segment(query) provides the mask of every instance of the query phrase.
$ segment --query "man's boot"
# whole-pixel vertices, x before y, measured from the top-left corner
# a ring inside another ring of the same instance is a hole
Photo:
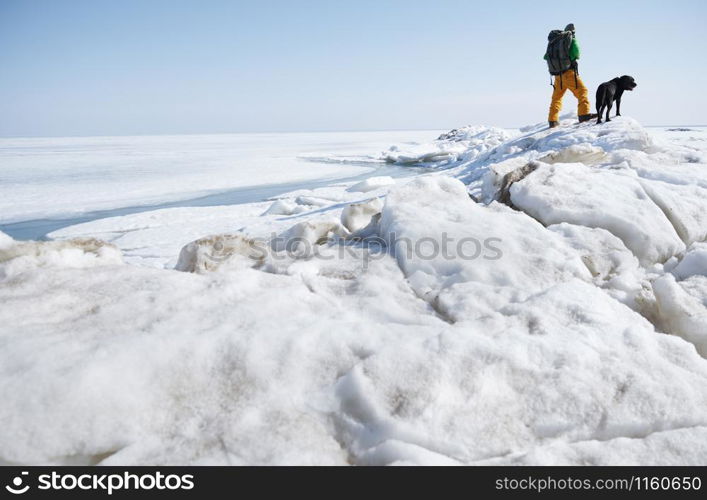
[[[554,128],[559,126],[559,122],[557,121],[549,121],[549,128]]]
[[[599,116],[596,114],[585,114],[587,115],[582,115],[578,116],[579,123],[581,123],[594,119],[595,119]]]

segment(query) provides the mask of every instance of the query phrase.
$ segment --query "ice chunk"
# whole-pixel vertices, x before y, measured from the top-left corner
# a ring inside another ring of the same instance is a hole
[[[125,262],[135,265],[143,265],[165,269],[174,269],[182,248],[189,243],[208,235],[229,234],[241,231],[244,226],[248,227],[247,235],[266,238],[277,229],[283,229],[293,224],[284,217],[262,217],[263,212],[273,203],[265,202],[257,203],[209,207],[178,207],[151,211],[122,216],[105,218],[61,229],[50,234],[52,239],[65,239],[94,236],[110,242],[122,250]]]
[[[540,164],[537,162],[528,162],[528,163],[507,173],[501,178],[497,198],[499,202],[507,205],[513,207],[510,196],[510,189],[513,184],[521,180],[536,170]]]
[[[701,241],[707,238],[707,189],[694,185],[681,185],[653,180],[642,179],[641,184],[651,198],[663,211],[674,227],[681,239],[687,244],[697,241]]]
[[[396,184],[393,178],[389,176],[379,176],[377,177],[370,177],[365,180],[355,184],[347,189],[352,192],[367,192]]]
[[[331,200],[319,197],[309,196],[300,195],[295,198],[295,203],[302,205],[308,206],[321,207],[329,205],[336,202],[336,200]]]
[[[418,165],[434,167],[440,167],[456,161],[463,161],[468,162],[473,161],[517,135],[516,131],[484,126],[469,126],[456,129],[439,136],[437,140],[429,143],[397,145],[390,148],[387,152],[383,153],[383,159],[388,162],[406,165]]]
[[[297,224],[280,234],[275,239],[271,241],[272,248],[277,251],[286,251],[303,256],[307,255],[311,255],[317,245],[324,244],[330,238],[335,235],[345,237],[350,233],[339,221],[327,219],[321,219],[317,220],[308,220]]]
[[[227,269],[235,269],[243,267],[254,267],[262,263],[268,252],[267,244],[262,240],[250,239],[240,234],[225,234],[223,235],[215,235],[199,239],[184,246],[181,251],[175,269],[179,271],[198,273],[204,273]]]
[[[663,212],[646,193],[637,179],[605,170],[592,168],[579,164],[564,164],[542,165],[532,173],[511,187],[511,199],[514,205],[547,225],[567,222],[578,225],[603,228],[620,238],[624,243],[638,258],[643,266],[663,261],[684,250],[685,246]]]
[[[540,158],[539,160],[549,164],[560,163],[575,163],[579,162],[587,165],[591,165],[599,163],[606,158],[606,152],[600,147],[587,143],[582,143],[569,146],[560,150],[552,152]]]
[[[630,281],[634,287],[640,286],[636,280],[639,273],[639,262],[630,250],[629,251],[621,240],[606,230],[599,228],[591,228],[565,223],[548,226],[548,229],[564,236],[568,244],[579,252],[584,263],[599,283],[608,282],[618,285],[625,285]]]
[[[682,280],[694,275],[698,275],[707,276],[707,243],[693,243],[689,248],[682,260],[677,265],[670,270],[678,279]]]
[[[345,443],[354,456],[375,457],[381,443],[400,441],[410,446],[385,447],[399,451],[397,458],[406,461],[434,460],[434,453],[465,463],[484,458],[505,455],[514,450],[531,449],[548,442],[566,443],[627,437],[641,438],[657,431],[702,424],[707,415],[705,391],[685,381],[704,381],[705,365],[689,344],[671,336],[657,335],[647,321],[593,286],[576,280],[558,284],[541,293],[473,321],[447,328],[426,342],[408,343],[377,352],[354,366],[336,384],[340,407],[333,417],[344,428]],[[416,451],[421,447],[433,453],[425,457]],[[683,397],[689,401],[690,411],[683,407]],[[666,383],[673,376],[681,383]]]
[[[374,198],[365,202],[350,204],[343,209],[341,216],[341,221],[344,227],[353,233],[366,227],[371,222],[371,218],[380,212],[383,206],[383,202],[378,198]]]
[[[626,117],[619,117],[598,127],[591,124],[582,127],[565,129],[558,133],[551,133],[543,140],[541,148],[559,150],[574,144],[590,144],[608,152],[621,149],[625,149],[651,153],[661,151],[661,147],[647,131],[636,120]]]
[[[295,202],[285,199],[281,199],[274,202],[262,215],[291,215],[307,211],[307,207],[305,207]]]
[[[497,204],[487,207],[471,202],[463,184],[457,180],[446,176],[420,177],[393,191],[387,197],[380,224],[381,235],[391,243],[401,268],[418,294],[433,304],[452,321],[460,321],[497,310],[510,300],[520,300],[555,284],[575,278],[591,281],[592,277],[577,253],[564,242],[562,237],[547,229],[526,215]]]
[[[652,284],[656,299],[660,320],[665,331],[677,335],[694,344],[697,350],[703,357],[707,357],[707,277],[696,275],[679,282],[669,273],[655,280]]]
[[[11,246],[14,245],[14,240],[8,235],[0,231],[0,250],[2,250]]]

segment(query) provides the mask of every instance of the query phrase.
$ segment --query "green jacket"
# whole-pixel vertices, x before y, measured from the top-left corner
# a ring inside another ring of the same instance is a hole
[[[573,38],[570,47],[569,52],[569,56],[571,61],[575,61],[579,59],[580,57],[580,49],[576,38]],[[547,60],[547,55],[545,54],[543,58],[545,60]]]

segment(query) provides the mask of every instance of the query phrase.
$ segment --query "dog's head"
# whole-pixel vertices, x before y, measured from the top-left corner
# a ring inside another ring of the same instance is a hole
[[[623,75],[617,79],[619,87],[624,90],[631,91],[637,86],[637,84],[632,76],[627,75]]]

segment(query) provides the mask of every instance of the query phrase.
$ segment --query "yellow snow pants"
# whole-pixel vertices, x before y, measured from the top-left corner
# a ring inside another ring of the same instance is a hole
[[[588,90],[582,81],[572,68],[564,72],[560,75],[556,75],[554,81],[554,88],[549,113],[548,121],[559,121],[559,114],[562,108],[562,100],[566,91],[569,89],[578,100],[578,116],[590,114],[590,104],[588,98]]]

